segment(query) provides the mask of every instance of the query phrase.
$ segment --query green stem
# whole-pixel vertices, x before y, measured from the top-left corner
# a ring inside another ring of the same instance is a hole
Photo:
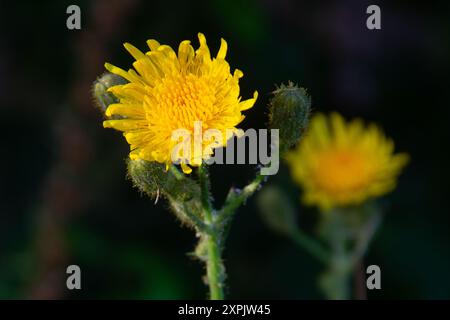
[[[169,169],[172,174],[174,175],[177,180],[182,180],[184,177],[183,173],[182,173],[177,169],[175,165],[171,165]]]
[[[303,248],[310,253],[310,254],[321,262],[327,265],[330,261],[330,254],[321,244],[310,237],[301,230],[297,229],[296,231],[291,234],[291,237],[294,242]]]
[[[339,243],[338,246],[342,248],[335,250],[331,262],[330,271],[332,279],[333,288],[327,292],[328,298],[335,300],[346,300],[350,299],[351,289],[350,285],[351,281],[352,268],[349,263],[349,259],[348,255],[343,247],[343,243]]]
[[[223,265],[221,261],[217,240],[215,235],[210,235],[207,239],[208,260],[207,263],[207,274],[208,282],[210,290],[210,300],[223,300],[224,298],[222,278],[223,270]]]
[[[379,227],[381,223],[382,217],[378,212],[374,212],[369,219],[365,227],[361,231],[359,235],[356,240],[356,244],[351,257],[351,262],[350,262],[353,267],[360,263],[367,251],[370,243]]]
[[[350,286],[351,270],[350,266],[348,262],[349,258],[342,249],[342,243],[336,243],[334,246],[331,258],[328,267],[327,271],[321,276],[320,280],[320,284],[324,294],[327,299],[336,300],[346,300],[350,298]]]
[[[206,169],[203,165],[198,168],[198,173],[201,190],[201,195],[204,221],[206,225],[210,226],[210,233],[203,233],[203,238],[206,242],[207,252],[207,259],[206,263],[208,284],[210,291],[210,300],[223,300],[224,298],[223,288],[224,268],[220,255],[219,244],[219,236],[217,231],[215,219],[209,193],[209,183]]]
[[[241,192],[237,194],[235,193],[231,193],[225,203],[218,216],[217,222],[219,225],[223,222],[228,220],[229,217],[233,215],[237,208],[245,202],[258,188],[265,178],[265,176],[258,174],[248,185],[244,187],[244,188]]]
[[[368,207],[361,207],[354,211],[335,211],[329,216],[334,218],[330,236],[330,245],[332,249],[332,256],[328,272],[323,276],[327,280],[324,287],[324,291],[328,298],[333,299],[349,299],[351,295],[351,276],[357,266],[362,260],[375,233],[381,222],[381,215],[377,207],[370,206]],[[353,225],[349,222],[350,214],[354,214],[361,219],[358,225],[356,226],[357,230],[355,235],[349,234],[348,228]],[[353,247],[348,248],[349,241],[354,241]]]
[[[201,191],[201,199],[203,210],[204,215],[205,213],[205,220],[212,220],[209,222],[212,222],[213,212],[212,204],[210,198],[210,192],[209,179],[207,169],[205,166],[206,165],[202,165],[198,167],[198,174]]]

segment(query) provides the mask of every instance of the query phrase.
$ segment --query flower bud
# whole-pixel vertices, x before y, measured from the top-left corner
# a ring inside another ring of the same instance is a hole
[[[260,212],[264,221],[268,227],[281,234],[288,235],[293,233],[297,228],[297,223],[295,210],[291,203],[279,188],[271,186],[265,186],[258,195],[257,202],[260,209]]]
[[[95,80],[92,86],[92,95],[96,104],[102,113],[104,114],[107,108],[110,104],[119,102],[117,98],[111,93],[107,91],[110,87],[127,83],[127,80],[117,75],[107,72]]]
[[[304,88],[299,88],[290,81],[287,86],[283,84],[274,91],[269,107],[269,129],[279,129],[279,133],[280,153],[281,155],[298,142],[306,129],[308,124],[311,106],[311,99]]]
[[[160,196],[168,199],[172,209],[180,220],[188,225],[193,226],[196,224],[196,218],[201,218],[201,212],[200,187],[195,181],[182,174],[176,176],[171,170],[165,171],[165,165],[155,162],[150,162],[142,160],[128,160],[128,177],[132,180],[135,187],[152,198],[156,199]]]
[[[184,175],[176,176],[170,171],[165,171],[165,165],[160,163],[141,160],[128,160],[128,172],[129,176],[137,187],[151,197],[155,197],[158,191],[163,195],[169,196],[179,200],[187,201],[198,196],[200,193],[200,187],[195,181],[189,178]]]

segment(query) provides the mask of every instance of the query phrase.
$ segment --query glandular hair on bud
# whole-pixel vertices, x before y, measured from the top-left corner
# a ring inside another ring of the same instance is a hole
[[[107,91],[110,87],[117,85],[125,84],[129,81],[119,76],[108,72],[106,72],[95,80],[92,86],[92,95],[94,100],[103,115],[110,104],[119,102],[117,98],[111,93]]]
[[[279,129],[280,154],[284,154],[288,149],[297,144],[307,127],[311,109],[311,98],[307,93],[306,89],[298,87],[291,82],[286,85],[282,84],[273,92],[273,96],[269,105],[269,129]]]

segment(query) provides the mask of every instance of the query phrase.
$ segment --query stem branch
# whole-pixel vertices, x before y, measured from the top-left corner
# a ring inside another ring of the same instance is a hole
[[[310,237],[301,230],[297,229],[296,231],[291,234],[291,237],[294,242],[303,248],[307,251],[314,257],[324,264],[328,264],[330,261],[330,254],[321,244]]]
[[[237,208],[245,202],[258,188],[265,178],[265,176],[259,174],[246,186],[245,186],[243,190],[238,194],[234,193],[235,194],[230,194],[225,203],[218,216],[217,222],[219,225],[223,222],[228,220],[229,217],[233,215]]]

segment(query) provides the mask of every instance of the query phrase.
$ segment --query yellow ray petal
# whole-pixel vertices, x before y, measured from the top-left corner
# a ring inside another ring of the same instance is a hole
[[[258,95],[258,93],[259,92],[255,91],[253,97],[253,98],[245,100],[239,103],[239,108],[241,111],[246,110],[252,108],[257,99]]]
[[[147,39],[147,44],[149,48],[153,51],[156,51],[160,45],[161,44],[157,41],[153,39],[149,39],[148,41]]]
[[[219,50],[216,57],[218,59],[225,59],[227,51],[227,43],[222,37],[221,42],[220,48]]]
[[[124,46],[127,51],[137,60],[138,60],[145,57],[144,53],[143,53],[138,49],[129,43],[124,43]]]

